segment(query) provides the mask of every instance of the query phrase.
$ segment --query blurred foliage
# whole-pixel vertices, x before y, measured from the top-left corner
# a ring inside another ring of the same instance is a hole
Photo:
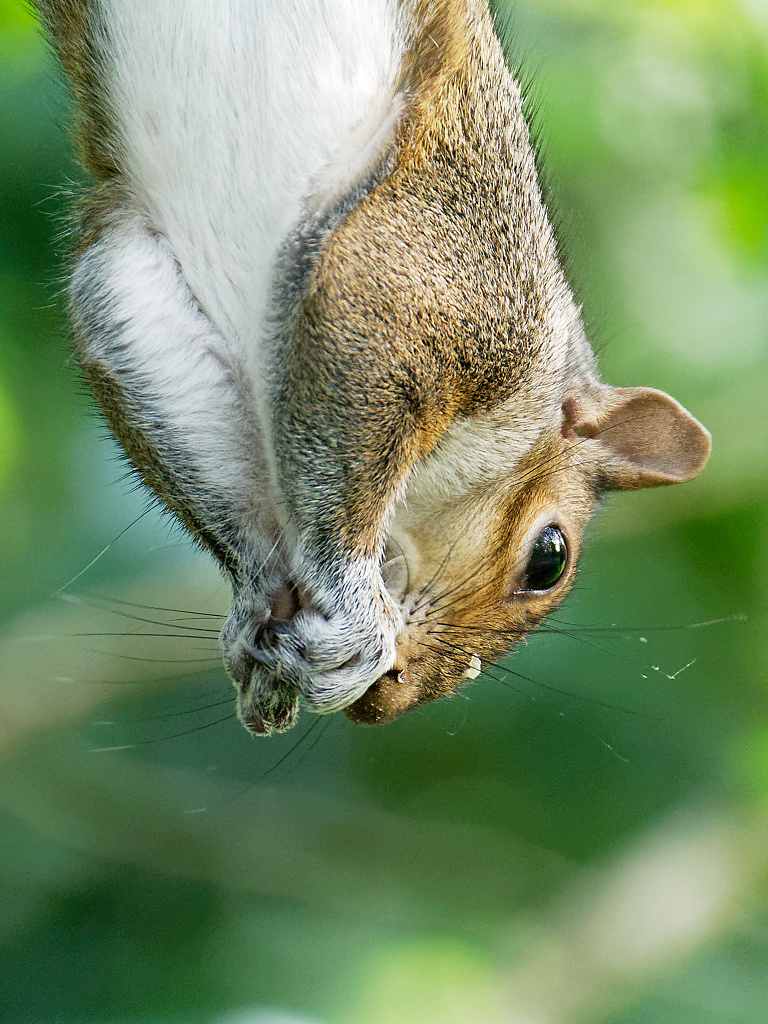
[[[715,450],[706,473],[686,487],[619,497],[598,517],[576,591],[559,615],[506,663],[453,700],[421,710],[380,731],[305,716],[295,734],[254,744],[231,718],[231,689],[216,661],[216,619],[163,609],[221,614],[227,594],[216,573],[125,481],[125,468],[92,412],[72,366],[61,297],[68,195],[80,179],[66,138],[67,100],[28,10],[17,0],[0,0],[0,557],[2,564],[2,877],[0,1022],[227,1021],[236,1024],[306,1019],[333,1024],[440,1024],[526,1021],[530,1024],[761,1024],[768,1004],[768,734],[766,602],[768,475],[768,8],[759,0],[517,0],[511,16],[564,250],[606,377],[620,384],[651,384],[671,391],[712,429]],[[82,571],[62,602],[52,595]]]

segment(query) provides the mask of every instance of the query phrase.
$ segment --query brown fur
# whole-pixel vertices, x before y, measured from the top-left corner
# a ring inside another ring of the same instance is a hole
[[[311,420],[335,408],[339,421],[354,423],[338,527],[350,549],[370,553],[379,542],[381,515],[411,467],[433,451],[451,422],[500,405],[527,377],[546,375],[547,314],[554,295],[565,291],[551,231],[538,188],[534,162],[516,86],[506,68],[487,16],[474,26],[480,37],[470,41],[464,3],[421,3],[429,18],[416,38],[404,70],[414,97],[401,130],[397,168],[338,227],[320,255],[303,303],[288,377],[293,420],[321,433],[329,427]]]
[[[93,37],[93,0],[36,0],[36,5],[65,75],[71,84],[78,116],[75,122],[73,137],[80,161],[85,169],[98,181],[105,181],[119,174],[119,157],[115,149],[116,138],[113,118],[99,83],[100,46]]]

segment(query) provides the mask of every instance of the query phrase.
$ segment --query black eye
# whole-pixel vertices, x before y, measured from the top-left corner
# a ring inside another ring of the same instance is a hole
[[[531,591],[546,591],[553,587],[562,576],[568,559],[568,550],[564,535],[557,526],[549,525],[541,532],[534,544],[525,574],[524,589]]]

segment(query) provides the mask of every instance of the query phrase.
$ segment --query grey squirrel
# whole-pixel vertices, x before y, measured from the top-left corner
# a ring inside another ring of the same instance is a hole
[[[240,719],[255,734],[290,728],[300,702],[321,713],[342,710],[355,722],[380,723],[455,689],[509,649],[563,599],[572,582],[584,526],[604,492],[686,481],[702,470],[711,447],[708,432],[671,397],[649,388],[613,388],[600,382],[577,308],[562,270],[540,189],[519,85],[508,68],[485,0],[37,0],[37,7],[77,101],[77,151],[95,183],[81,206],[69,291],[72,327],[84,374],[112,430],[144,482],[218,562],[231,581],[234,600],[220,636],[225,665],[236,686]]]

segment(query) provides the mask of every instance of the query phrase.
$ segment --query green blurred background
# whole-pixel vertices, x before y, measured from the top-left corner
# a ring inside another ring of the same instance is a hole
[[[213,567],[143,502],[77,380],[59,296],[67,183],[78,178],[64,131],[67,101],[29,14],[17,0],[0,0],[0,702],[0,879],[0,1022],[316,1022],[320,1024],[759,1024],[768,1020],[768,728],[765,565],[768,560],[768,2],[759,0],[521,0],[514,6],[518,47],[532,80],[554,204],[571,272],[606,377],[616,384],[649,384],[672,392],[713,431],[714,453],[703,477],[683,487],[617,497],[597,518],[576,591],[551,626],[513,656],[506,685],[485,676],[460,696],[375,731],[306,716],[292,735],[255,743],[232,718],[231,689],[217,663],[214,631],[228,597]]]

